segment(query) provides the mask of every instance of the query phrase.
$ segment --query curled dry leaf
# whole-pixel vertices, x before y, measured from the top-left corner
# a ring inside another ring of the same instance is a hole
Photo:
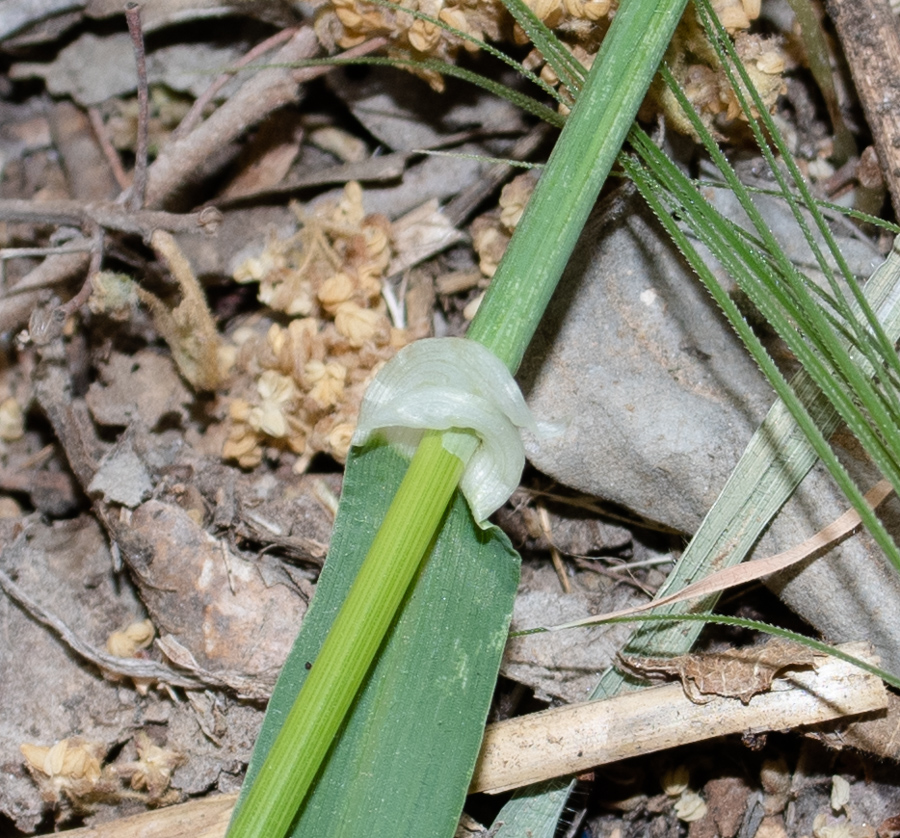
[[[776,675],[784,669],[814,666],[816,655],[812,650],[791,641],[775,638],[764,645],[730,650],[720,653],[686,655],[673,658],[623,657],[622,662],[631,670],[644,675],[662,675],[680,678],[687,697],[696,704],[707,703],[713,695],[738,698],[746,705],[755,694],[767,691]]]
[[[220,359],[220,339],[203,291],[190,266],[171,234],[158,229],[151,237],[151,244],[161,259],[165,261],[182,292],[181,302],[171,310],[155,295],[141,288],[136,288],[139,299],[149,308],[157,329],[168,344],[180,372],[193,387],[200,390],[215,390],[223,378]]]

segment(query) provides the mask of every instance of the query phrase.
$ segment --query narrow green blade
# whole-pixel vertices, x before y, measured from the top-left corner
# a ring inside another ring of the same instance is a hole
[[[462,497],[455,497],[430,554],[353,707],[345,727],[291,832],[295,836],[350,836],[453,835],[477,755],[505,641],[519,577],[519,558],[504,535],[494,527],[483,532],[474,522]],[[259,770],[307,673],[306,663],[314,660],[409,463],[386,445],[375,445],[351,454],[329,555],[312,604],[276,686],[249,766],[245,790]]]

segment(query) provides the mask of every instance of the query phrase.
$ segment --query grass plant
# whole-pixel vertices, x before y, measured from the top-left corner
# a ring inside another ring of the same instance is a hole
[[[844,420],[891,482],[900,485],[897,381],[900,373],[892,345],[900,335],[896,263],[863,291],[851,276],[811,195],[758,102],[705,0],[698,2],[699,14],[748,111],[762,113],[756,138],[778,177],[779,191],[805,227],[804,209],[811,214],[838,267],[836,274],[807,229],[806,233],[831,284],[824,290],[814,286],[783,256],[726,160],[702,125],[694,122],[728,186],[738,195],[756,227],[751,235],[712,212],[693,183],[632,122],[684,6],[683,0],[623,0],[600,54],[588,76],[521,0],[506,0],[511,11],[577,101],[468,335],[489,348],[515,372],[628,131],[633,152],[619,159],[724,311],[781,397],[661,592],[664,596],[709,572],[745,559],[760,532],[819,457],[825,461],[890,559],[900,568],[900,553],[836,460],[827,440],[839,420]],[[471,772],[515,593],[516,559],[506,540],[494,530],[480,531],[454,490],[463,466],[434,433],[427,436],[409,465],[386,446],[374,444],[351,454],[332,548],[312,607],[276,689],[231,827],[230,836],[452,834]],[[706,243],[796,354],[805,369],[791,384],[786,381],[697,252],[688,233]],[[497,836],[549,835],[568,794],[565,783],[526,791],[503,811]],[[631,654],[676,654],[689,650],[715,599],[674,610],[694,612],[689,626],[672,623],[677,614],[649,617],[627,646]],[[411,757],[417,747],[401,728],[406,724],[421,732],[418,748],[459,722],[453,696],[469,705],[464,728],[451,729],[452,771],[433,768],[448,757],[440,743],[422,762]],[[611,669],[597,687],[596,698],[636,686]],[[554,123],[561,118],[543,104],[523,105]],[[470,604],[476,600],[481,619],[474,631]],[[485,562],[495,561],[494,580],[483,578]],[[439,620],[431,613],[452,599]],[[410,762],[391,772],[397,760]]]
[[[438,434],[428,436],[416,453],[353,584],[335,618],[304,679],[283,673],[280,680],[291,687],[274,695],[266,718],[270,729],[260,738],[245,787],[229,828],[230,838],[273,838],[285,834],[295,822],[327,754],[426,551],[436,533],[462,471],[462,462],[443,448]],[[622,4],[572,113],[467,337],[484,345],[515,372],[574,247],[575,242],[616,157],[685,6],[685,0],[629,0]],[[469,782],[464,771],[453,788],[442,790],[456,799]],[[345,819],[343,808],[352,792],[334,804],[336,824]],[[509,609],[496,610],[497,627],[504,633],[509,617]],[[456,822],[447,822],[430,834],[452,834]],[[391,812],[383,828],[396,831],[399,823]],[[366,583],[385,576],[395,582],[391,587]],[[366,835],[379,834],[370,816],[365,823]],[[473,652],[483,645],[481,638],[469,638]],[[327,578],[324,573],[316,597],[318,602]],[[398,692],[384,700],[406,701]],[[355,461],[351,459],[346,472],[349,479]],[[471,751],[469,774],[478,749]],[[336,561],[334,545],[328,561]],[[489,694],[481,700],[486,712]],[[468,635],[468,626],[455,627]],[[297,823],[294,835],[304,828]]]

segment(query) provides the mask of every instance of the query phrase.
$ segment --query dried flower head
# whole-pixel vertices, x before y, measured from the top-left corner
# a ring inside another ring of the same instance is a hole
[[[26,761],[26,765],[40,788],[43,799],[49,803],[58,804],[63,798],[78,804],[98,800],[115,791],[118,783],[100,767],[107,750],[104,744],[87,740],[81,737],[68,737],[49,747],[25,743],[20,746],[20,750]]]
[[[10,442],[21,438],[24,433],[24,416],[21,407],[15,398],[10,397],[0,402],[0,440]]]
[[[107,651],[112,655],[125,658],[132,657],[140,650],[146,649],[152,644],[155,634],[155,628],[149,619],[133,622],[123,629],[111,633],[107,639]]]
[[[288,450],[300,455],[294,467],[302,470],[316,452],[323,451],[342,461],[346,457],[362,394],[376,369],[408,341],[404,331],[392,327],[381,293],[384,276],[393,254],[392,226],[386,217],[364,213],[362,187],[351,181],[337,201],[308,212],[295,207],[300,226],[298,232],[286,238],[270,237],[262,254],[238,268],[237,280],[260,282],[259,298],[273,308],[293,317],[284,325],[260,320],[256,329],[242,329],[235,361],[236,376],[231,388],[228,437],[222,454],[247,468],[259,464],[267,451]]]
[[[723,138],[747,119],[713,48],[695,14],[689,10],[678,27],[666,55],[670,69],[705,126],[715,137]],[[782,73],[791,67],[791,60],[780,39],[749,34],[745,31],[758,12],[758,4],[736,0],[719,0],[715,7],[721,21],[734,38],[735,49],[765,108],[770,111],[774,109],[777,99],[786,89]],[[670,126],[680,132],[697,138],[694,128],[672,93],[661,81],[656,80],[640,114],[649,117],[654,109],[661,108]]]
[[[175,751],[156,745],[144,731],[138,731],[134,740],[138,756],[138,761],[116,766],[117,773],[121,776],[129,779],[131,788],[137,791],[146,791],[149,802],[158,803],[163,801],[174,769],[185,761],[184,756]]]

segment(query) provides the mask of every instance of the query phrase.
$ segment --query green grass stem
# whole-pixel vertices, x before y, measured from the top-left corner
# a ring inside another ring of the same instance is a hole
[[[623,0],[572,112],[467,336],[490,348],[514,373],[519,365],[636,114],[686,4],[686,0]],[[463,470],[462,462],[444,450],[438,433],[428,433],[418,449],[347,598],[252,787],[234,815],[227,838],[280,838],[290,828],[352,703],[440,523]]]
[[[601,188],[612,167],[686,4],[685,0],[640,0],[622,3],[561,134],[467,335],[487,346],[515,373],[563,272]]]
[[[436,532],[463,470],[463,463],[443,448],[439,432],[427,432],[374,540],[361,569],[310,672],[248,796],[234,816],[228,835],[259,838],[272,838],[286,834],[319,769]]]

